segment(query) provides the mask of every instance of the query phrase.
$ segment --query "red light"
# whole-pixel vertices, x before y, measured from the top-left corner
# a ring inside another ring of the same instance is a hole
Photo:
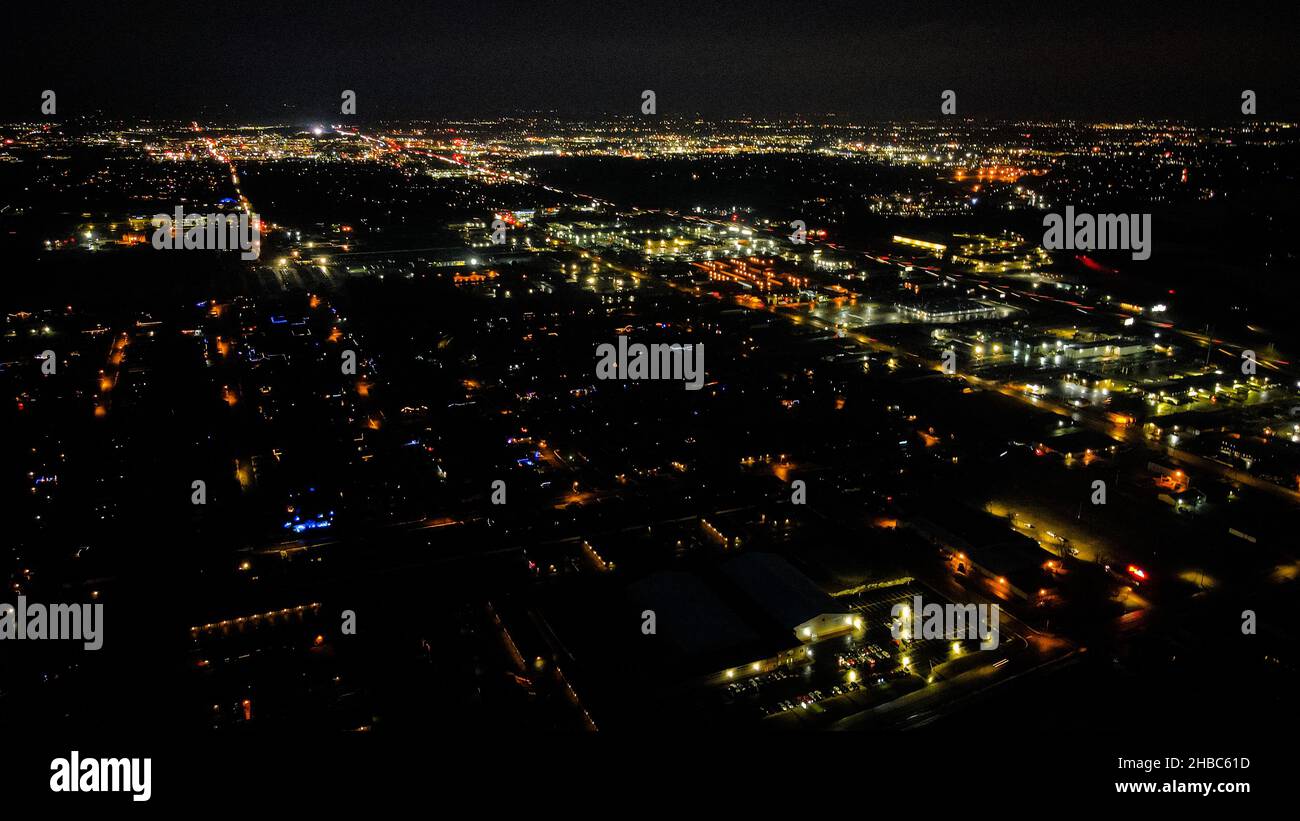
[[[1130,574],[1139,579],[1146,580],[1146,573],[1140,568],[1134,565],[1129,565],[1127,569]]]

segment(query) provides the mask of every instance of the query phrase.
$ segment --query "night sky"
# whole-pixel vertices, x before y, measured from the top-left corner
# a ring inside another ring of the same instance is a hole
[[[343,88],[357,91],[360,120],[549,112],[565,115],[638,113],[642,89],[656,90],[660,114],[711,117],[837,114],[858,119],[935,117],[944,88],[958,91],[958,115],[977,117],[1180,118],[1237,119],[1242,88],[1258,91],[1260,118],[1300,117],[1295,55],[1300,36],[1300,14],[1295,3],[1223,3],[1208,7],[1182,3],[928,2],[564,2],[265,2],[40,4],[9,6],[0,117],[38,119],[40,91],[57,90],[60,118],[100,110],[106,114],[286,119],[335,116]]]

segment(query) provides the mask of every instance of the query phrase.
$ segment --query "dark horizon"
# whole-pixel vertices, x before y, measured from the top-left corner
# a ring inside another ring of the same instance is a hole
[[[675,3],[559,3],[524,9],[490,0],[467,12],[423,3],[392,3],[381,12],[365,4],[222,4],[229,14],[215,20],[158,3],[110,3],[50,10],[11,51],[9,81],[0,97],[0,115],[8,120],[39,118],[40,93],[56,90],[61,118],[101,111],[110,116],[186,117],[219,110],[240,121],[277,116],[287,110],[312,119],[328,118],[345,88],[357,92],[357,116],[364,120],[487,116],[545,110],[564,117],[637,115],[643,89],[656,91],[659,116],[750,117],[837,116],[868,121],[936,118],[944,89],[957,92],[957,116],[984,119],[1226,119],[1239,117],[1241,91],[1256,91],[1260,120],[1286,120],[1300,116],[1290,51],[1300,32],[1297,10],[1237,3],[1230,7],[1168,9],[1106,3],[1062,10],[1031,3],[897,5],[881,10],[838,1],[805,8],[764,2],[714,9]]]

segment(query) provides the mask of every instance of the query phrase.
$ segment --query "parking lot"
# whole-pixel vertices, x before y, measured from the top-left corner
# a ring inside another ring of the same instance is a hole
[[[864,618],[863,630],[810,645],[805,662],[720,685],[728,708],[755,713],[779,724],[817,723],[878,705],[925,685],[934,667],[960,654],[977,651],[977,642],[968,640],[956,643],[946,640],[915,640],[904,634],[895,640],[891,630],[893,608],[897,605],[911,608],[914,596],[920,595],[926,604],[946,605],[950,601],[916,584],[865,593],[840,601]]]

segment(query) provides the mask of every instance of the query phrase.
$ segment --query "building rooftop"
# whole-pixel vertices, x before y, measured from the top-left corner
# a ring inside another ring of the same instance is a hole
[[[742,555],[723,564],[720,571],[739,591],[769,619],[787,630],[793,630],[802,624],[821,615],[845,612],[844,608],[802,573],[777,554],[756,552]]]

